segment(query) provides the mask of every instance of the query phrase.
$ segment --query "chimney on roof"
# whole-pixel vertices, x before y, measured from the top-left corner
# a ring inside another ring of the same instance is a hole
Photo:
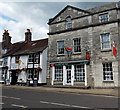
[[[27,32],[25,32],[25,41],[29,42],[30,41],[31,41],[32,32],[31,34],[30,29],[27,29]]]
[[[2,48],[5,49],[9,49],[11,45],[11,36],[9,36],[9,34],[8,30],[4,30],[2,42]]]

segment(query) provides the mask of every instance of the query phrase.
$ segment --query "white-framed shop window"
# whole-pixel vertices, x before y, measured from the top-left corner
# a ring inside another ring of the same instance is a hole
[[[113,81],[113,75],[112,62],[108,62],[110,63],[103,63],[103,80],[106,81]]]
[[[78,64],[80,65],[76,64],[78,65],[74,65],[74,81],[80,82],[84,82],[85,80],[85,68],[83,64]]]
[[[58,81],[63,81],[63,66],[55,66],[55,74],[54,78],[56,78],[53,80]]]

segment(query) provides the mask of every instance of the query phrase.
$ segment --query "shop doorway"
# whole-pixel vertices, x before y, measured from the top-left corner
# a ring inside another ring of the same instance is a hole
[[[71,85],[72,81],[70,80],[72,79],[71,76],[71,69],[72,71],[71,65],[67,65],[69,66],[66,66],[66,85]]]

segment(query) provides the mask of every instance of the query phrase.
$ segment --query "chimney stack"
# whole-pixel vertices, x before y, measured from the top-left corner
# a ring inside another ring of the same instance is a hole
[[[5,49],[9,49],[11,46],[11,36],[9,36],[8,30],[4,30],[2,42],[2,48]]]
[[[31,41],[32,32],[31,34],[30,29],[27,29],[27,32],[25,32],[25,41],[27,42]]]

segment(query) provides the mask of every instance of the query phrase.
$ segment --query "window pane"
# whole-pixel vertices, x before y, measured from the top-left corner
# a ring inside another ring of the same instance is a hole
[[[66,29],[68,29],[72,28],[72,22],[71,17],[67,17],[66,20]]]
[[[74,48],[74,52],[81,52],[81,39],[79,38],[75,38],[74,40],[73,38]]]
[[[102,49],[110,49],[111,47],[110,42],[110,38],[109,34],[101,34],[101,41]]]
[[[104,63],[103,66],[103,76],[104,80],[109,81],[113,80],[113,76],[112,67],[112,63]]]
[[[58,41],[57,44],[57,53],[60,54],[64,54],[64,41]]]
[[[63,66],[55,66],[55,81],[63,81]]]

